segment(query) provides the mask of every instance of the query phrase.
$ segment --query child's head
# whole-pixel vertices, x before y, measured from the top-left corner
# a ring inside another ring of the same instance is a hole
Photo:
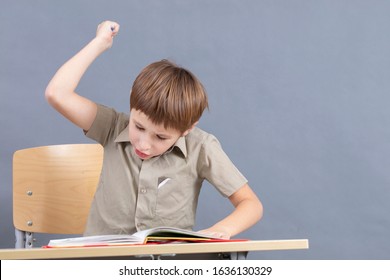
[[[165,127],[177,130],[182,133],[191,128],[200,118],[204,110],[208,105],[207,96],[203,86],[200,82],[190,71],[186,70],[167,60],[163,60],[151,64],[143,69],[134,82],[130,98],[130,109],[138,110],[142,112],[155,124],[161,124]]]

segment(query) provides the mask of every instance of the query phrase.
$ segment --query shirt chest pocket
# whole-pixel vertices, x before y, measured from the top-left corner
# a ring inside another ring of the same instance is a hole
[[[178,227],[185,223],[192,222],[193,216],[194,218],[200,187],[189,177],[184,176],[180,177],[161,177],[158,179],[157,194],[156,207],[155,212],[157,217],[162,220],[164,224]]]

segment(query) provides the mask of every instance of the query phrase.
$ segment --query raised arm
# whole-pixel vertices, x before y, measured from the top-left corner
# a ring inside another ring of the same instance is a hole
[[[225,218],[209,228],[201,231],[207,233],[214,235],[215,237],[228,239],[233,236],[247,229],[252,226],[262,218],[263,212],[263,208],[262,204],[256,195],[249,186],[250,185],[246,184],[229,197],[229,199],[235,208],[233,212]]]
[[[112,21],[105,21],[98,26],[95,38],[91,41],[81,50],[63,65],[59,69],[48,84],[45,92],[45,96],[50,105],[54,107],[59,112],[79,127],[85,130],[89,130],[95,118],[97,110],[97,105],[92,101],[77,94],[75,91],[82,77],[88,68],[97,57],[112,46],[114,36],[119,32],[119,24]]]

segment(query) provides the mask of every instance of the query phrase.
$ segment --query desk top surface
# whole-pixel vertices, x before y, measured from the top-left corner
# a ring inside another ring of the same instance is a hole
[[[96,247],[72,248],[44,248],[22,249],[0,249],[0,260],[13,259],[65,259],[90,258],[119,257],[147,255],[178,254],[216,253],[237,252],[263,251],[270,250],[282,250],[305,249],[309,249],[309,243],[307,239],[293,239],[291,240],[270,240],[248,241],[223,242],[209,243],[195,243],[173,244],[147,245],[114,246]]]

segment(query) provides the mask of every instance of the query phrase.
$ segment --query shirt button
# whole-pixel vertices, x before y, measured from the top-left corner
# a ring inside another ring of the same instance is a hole
[[[141,190],[141,194],[142,192],[143,194],[147,192],[148,191],[144,188],[142,188]]]

